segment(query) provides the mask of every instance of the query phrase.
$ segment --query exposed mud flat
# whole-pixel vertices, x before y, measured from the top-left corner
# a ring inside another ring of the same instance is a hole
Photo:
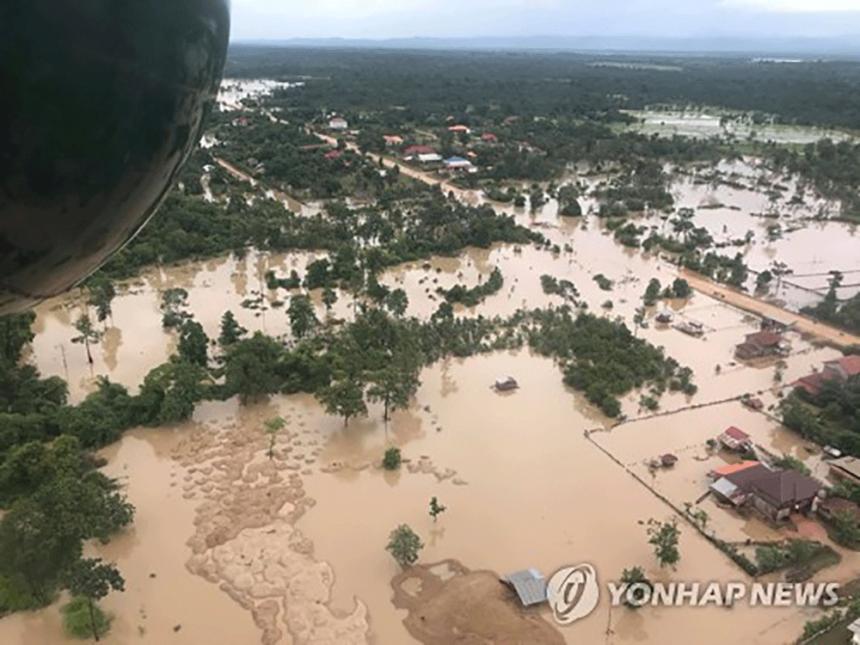
[[[469,645],[492,643],[500,645],[517,645],[524,643],[539,645],[560,645],[565,643],[561,633],[535,610],[531,611],[520,608],[512,592],[502,585],[497,574],[486,571],[472,572],[456,561],[447,561],[434,565],[421,565],[410,568],[393,579],[394,606],[410,611],[404,622],[411,635],[425,645],[449,645],[454,642]],[[437,573],[439,567],[444,567],[445,573]]]
[[[269,457],[269,438],[263,431],[263,421],[278,413],[265,407],[242,410],[237,419],[228,415],[228,421],[217,424],[208,423],[191,431],[173,454],[193,477],[184,488],[188,496],[202,499],[194,518],[195,532],[188,543],[193,553],[187,565],[190,571],[210,581],[253,615],[255,623],[263,632],[261,642],[267,645],[281,642],[358,644],[367,642],[368,625],[366,608],[359,602],[349,614],[335,614],[328,607],[334,574],[329,564],[315,560],[313,545],[294,525],[314,501],[306,496],[299,471],[314,465],[319,451],[302,439],[303,414],[290,406],[282,413],[288,427],[278,433],[275,447]]]

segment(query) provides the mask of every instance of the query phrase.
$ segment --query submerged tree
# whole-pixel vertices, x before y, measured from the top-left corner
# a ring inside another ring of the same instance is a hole
[[[221,319],[219,341],[222,348],[225,348],[239,341],[248,331],[239,324],[232,312],[228,310],[223,315]]]
[[[429,508],[429,513],[435,522],[440,514],[447,510],[447,507],[439,503],[437,497],[431,497]]]
[[[275,340],[257,331],[250,339],[242,340],[229,347],[225,360],[225,386],[228,393],[239,395],[243,403],[263,395],[278,392],[282,385],[282,379],[278,372],[280,361],[284,353],[283,347]]]
[[[118,591],[124,591],[125,581],[115,566],[103,563],[101,559],[80,559],[69,569],[67,584],[71,594],[85,599],[87,603],[92,634],[95,640],[99,641],[101,636],[96,615],[96,603],[107,596],[111,590]]]
[[[327,386],[317,391],[316,397],[324,406],[328,413],[343,417],[344,421],[344,426],[348,426],[350,419],[356,416],[367,414],[367,407],[364,400],[364,385],[356,376],[344,375]]]
[[[392,531],[386,549],[402,567],[412,566],[417,560],[420,551],[424,546],[420,538],[408,525],[402,524]]]
[[[386,470],[393,471],[401,467],[402,459],[401,450],[397,447],[390,447],[385,451],[382,462],[383,468]]]
[[[289,307],[287,312],[290,320],[290,324],[293,335],[298,339],[302,339],[317,326],[318,322],[313,305],[310,299],[306,294],[295,295],[291,298]]]
[[[661,567],[666,566],[674,566],[680,559],[680,553],[678,547],[680,532],[677,526],[677,520],[674,518],[665,522],[661,522],[652,518],[648,522],[647,534],[649,538],[649,543],[653,546],[655,555]]]
[[[162,319],[162,325],[166,328],[179,328],[190,316],[185,310],[188,305],[188,291],[182,288],[171,288],[166,290],[162,294],[161,309],[163,314]]]
[[[16,608],[33,608],[50,604],[70,568],[80,559],[84,541],[94,539],[105,541],[115,532],[131,523],[134,510],[118,490],[116,483],[94,469],[92,461],[82,449],[79,441],[71,436],[60,436],[50,447],[22,446],[22,459],[17,459],[14,470],[3,472],[3,490],[15,495],[4,500],[11,503],[0,521],[0,584],[4,591],[4,599],[16,603]]]
[[[112,302],[116,296],[116,291],[112,282],[105,275],[98,273],[87,283],[88,299],[87,304],[95,308],[98,321],[104,323],[108,318],[112,316]]]
[[[687,281],[682,278],[677,278],[673,281],[672,288],[672,296],[676,298],[680,298],[684,299],[689,298],[692,293],[692,290]]]
[[[417,365],[412,365],[410,357],[401,355],[390,358],[390,364],[372,372],[368,376],[369,386],[367,392],[368,398],[383,405],[383,418],[386,423],[389,421],[391,412],[407,407],[412,396],[417,392],[420,382],[418,375]]]
[[[265,432],[269,439],[269,443],[267,451],[267,456],[271,461],[274,457],[274,450],[278,432],[285,427],[286,423],[282,417],[275,417],[264,422]]]
[[[196,405],[203,397],[203,389],[201,382],[206,374],[199,365],[185,361],[174,360],[157,367],[150,371],[144,379],[135,406],[141,413],[140,422],[149,425],[162,425],[176,423],[189,419],[192,415]]]
[[[84,312],[76,321],[74,326],[79,335],[72,338],[72,342],[78,344],[83,344],[85,348],[88,362],[92,365],[94,362],[91,351],[91,345],[97,343],[101,340],[102,334],[94,327],[88,314]]]
[[[407,294],[402,288],[391,290],[385,298],[385,304],[386,308],[399,318],[405,315],[409,302]]]
[[[653,306],[661,296],[661,282],[655,278],[650,280],[643,296],[643,302],[646,307]]]
[[[330,314],[333,307],[336,303],[338,299],[337,292],[327,285],[322,292],[322,301],[325,307],[327,313]]]
[[[208,360],[208,348],[209,340],[202,326],[197,322],[193,320],[187,320],[181,328],[178,346],[179,357],[183,360],[192,364],[206,368]]]
[[[652,587],[652,583],[647,577],[642,567],[635,566],[628,569],[624,569],[620,580],[626,587],[629,591],[625,595],[624,604],[632,609],[636,609],[642,606],[642,604],[650,595],[648,590]]]

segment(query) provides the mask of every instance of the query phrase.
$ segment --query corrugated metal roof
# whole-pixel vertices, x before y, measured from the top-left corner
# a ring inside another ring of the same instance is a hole
[[[739,441],[744,441],[750,439],[750,435],[749,435],[740,429],[735,426],[731,426],[725,430],[723,434],[732,438]]]
[[[793,470],[783,470],[769,473],[765,476],[751,481],[748,487],[757,495],[764,498],[773,505],[779,508],[789,505],[806,502],[815,496],[822,489],[822,484],[816,480]]]
[[[526,607],[542,603],[546,601],[546,581],[538,570],[532,569],[519,571],[508,575],[503,578],[503,581],[513,587],[521,602]]]
[[[712,471],[713,475],[717,477],[724,477],[746,469],[752,467],[759,465],[759,462],[755,461],[744,461],[734,464],[729,464],[723,467],[717,468]]]
[[[710,485],[710,490],[728,499],[732,497],[739,488],[727,478],[723,477]]]

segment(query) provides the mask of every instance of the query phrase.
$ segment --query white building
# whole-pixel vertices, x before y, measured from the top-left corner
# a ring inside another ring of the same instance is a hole
[[[328,127],[332,130],[336,130],[340,131],[347,130],[349,126],[347,120],[342,117],[334,117],[329,120]]]
[[[430,163],[436,163],[441,162],[443,158],[439,154],[433,153],[428,154],[419,154],[417,157],[418,161],[423,164]]]

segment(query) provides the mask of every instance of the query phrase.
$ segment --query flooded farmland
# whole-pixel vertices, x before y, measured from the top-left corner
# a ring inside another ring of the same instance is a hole
[[[124,593],[111,593],[100,605],[114,618],[105,644],[360,645],[479,643],[747,643],[765,645],[793,643],[823,609],[760,607],[618,607],[604,594],[591,617],[563,627],[546,604],[524,609],[498,577],[531,568],[545,575],[582,562],[594,566],[602,586],[638,566],[651,581],[753,581],[720,545],[736,546],[752,556],[756,545],[810,537],[833,549],[836,560],[810,579],[846,583],[860,579],[860,555],[835,543],[821,525],[798,516],[781,526],[708,495],[713,470],[741,461],[739,454],[718,446],[717,437],[732,425],[749,434],[757,455],[794,460],[824,482],[830,469],[821,447],[779,423],[779,406],[794,382],[838,357],[857,337],[793,314],[824,299],[835,269],[847,278],[837,291],[839,301],[860,293],[858,224],[842,218],[840,205],[797,177],[775,173],[753,157],[681,166],[661,161],[675,208],[630,212],[628,220],[648,233],[671,233],[671,218],[682,209],[712,237],[720,254],[741,256],[750,268],[745,295],[680,269],[673,254],[624,246],[601,211],[599,192],[616,180],[617,163],[596,169],[572,162],[554,182],[510,181],[519,198],[546,190],[544,205],[500,203],[455,175],[406,164],[385,146],[364,158],[364,178],[382,182],[394,169],[472,206],[488,205],[545,238],[546,244],[495,243],[387,266],[377,274],[380,285],[406,293],[403,316],[430,321],[453,287],[477,288],[499,271],[503,285],[476,304],[453,304],[454,315],[470,319],[511,318],[524,311],[574,304],[576,309],[623,324],[693,373],[695,388],[636,389],[621,397],[618,418],[606,417],[584,392],[565,385],[562,364],[524,347],[439,360],[420,369],[417,392],[390,416],[378,401],[347,424],[309,394],[279,394],[242,401],[238,396],[198,403],[190,420],[161,427],[134,428],[99,453],[105,474],[116,479],[136,511],[134,523],[106,544],[87,543],[85,553],[116,564],[127,580]],[[71,403],[81,403],[108,379],[136,394],[147,375],[177,353],[181,334],[163,325],[162,298],[169,289],[187,291],[187,311],[210,339],[203,362],[207,387],[223,383],[224,348],[217,341],[225,311],[250,333],[262,332],[287,349],[301,344],[287,310],[293,297],[307,293],[315,317],[338,330],[371,297],[337,287],[333,303],[321,289],[274,286],[334,253],[323,251],[278,252],[224,245],[233,253],[148,267],[116,285],[117,296],[89,346],[82,345],[76,322],[91,306],[84,288],[39,304],[25,358],[45,376],[66,380]],[[298,201],[294,195],[338,194],[336,190],[294,192],[288,181],[269,180],[259,158],[216,156],[222,142],[210,135],[203,144],[210,157],[201,181],[202,197],[212,209],[265,201],[312,222],[335,200]],[[849,132],[722,120],[720,113],[631,112],[641,133],[705,138],[717,136],[800,145],[826,136],[848,141]],[[0,618],[0,644],[72,643],[63,631],[62,597],[45,609]],[[261,108],[262,101],[302,83],[232,79],[225,82],[218,100],[223,112],[259,111],[268,127],[286,126],[289,110]],[[304,152],[318,156],[365,148],[330,125],[336,112],[324,110],[316,126],[300,125]],[[739,361],[735,350],[773,311],[788,324],[778,356]],[[678,521],[681,559],[674,567],[659,566],[648,533],[650,521]],[[385,548],[393,528],[406,524],[424,543],[417,566],[402,568]],[[643,306],[643,293],[654,278],[667,290],[678,278],[689,278],[689,297],[660,296],[656,305]],[[558,187],[577,183],[583,217],[564,217]],[[547,277],[571,281],[576,298],[546,292]],[[756,274],[780,267],[781,274],[769,289],[754,294]],[[338,199],[357,220],[372,200]],[[394,471],[382,466],[388,449],[399,448],[403,464]],[[210,180],[219,174],[229,179],[229,189],[214,195]],[[507,377],[517,382],[511,392],[493,386]],[[429,512],[433,499],[445,506],[438,518]]]
[[[631,128],[643,133],[669,137],[676,135],[695,138],[732,137],[741,140],[753,140],[786,144],[802,144],[813,143],[823,138],[830,138],[836,141],[851,140],[852,134],[841,130],[787,125],[775,123],[755,123],[747,116],[729,112],[699,110],[653,109],[627,111],[629,115],[638,120]]]
[[[310,397],[276,397],[263,406],[240,409],[235,402],[202,405],[191,424],[182,427],[134,432],[107,453],[110,473],[120,475],[139,514],[133,529],[100,552],[122,566],[132,583],[125,594],[115,594],[105,607],[121,617],[107,642],[161,642],[177,625],[177,643],[233,634],[234,642],[320,642],[337,633],[336,642],[411,642],[400,611],[393,607],[391,581],[399,571],[382,548],[389,529],[406,521],[425,539],[424,563],[453,559],[475,569],[505,572],[531,565],[546,572],[569,563],[589,561],[609,580],[631,563],[651,561],[641,521],[668,516],[670,510],[589,442],[582,433],[605,423],[580,397],[563,387],[552,362],[519,353],[441,363],[422,374],[423,384],[411,409],[396,414],[386,430],[379,409],[345,429],[339,419],[327,417]],[[689,633],[704,621],[720,621],[720,632],[702,633],[699,643],[720,642],[731,629],[739,637],[758,635],[747,642],[773,643],[788,640],[801,627],[804,616],[782,610],[732,609],[732,622],[723,623],[725,608],[660,610],[639,615],[602,606],[593,619],[560,631],[567,643],[599,640],[610,623],[616,642],[635,642],[644,637],[670,643],[679,630]],[[682,531],[682,562],[673,577],[735,579],[739,573],[725,557],[690,529]],[[57,640],[58,621],[50,609],[37,617],[17,616],[0,622],[3,638]],[[279,414],[289,423],[272,460],[266,460],[263,419]],[[498,373],[521,374],[523,388],[513,396],[499,396],[487,386]],[[402,474],[385,473],[377,464],[388,445],[400,445],[406,461]],[[426,500],[437,495],[449,509],[435,524],[426,513]],[[194,590],[193,604],[152,595],[156,584],[181,596]],[[666,424],[683,434],[690,426],[681,417]],[[648,572],[658,580],[664,573],[651,567]],[[303,605],[312,599],[313,615]]]
[[[127,592],[111,596],[104,607],[118,617],[107,642],[413,643],[404,611],[393,603],[398,568],[382,548],[390,529],[406,522],[425,540],[422,563],[453,561],[467,570],[504,573],[532,566],[546,573],[582,561],[592,563],[604,579],[617,579],[623,568],[642,563],[654,581],[667,575],[653,564],[643,525],[649,518],[666,519],[673,510],[624,470],[629,468],[680,506],[705,491],[704,442],[730,423],[741,424],[774,452],[791,454],[819,470],[820,458],[789,430],[732,402],[614,427],[581,396],[563,385],[556,365],[525,350],[462,360],[446,360],[423,371],[415,402],[384,425],[379,409],[345,427],[308,396],[273,397],[268,403],[244,408],[235,401],[200,404],[193,422],[173,428],[134,431],[105,452],[108,473],[119,477],[138,513],[134,528],[97,552],[119,564],[129,581]],[[171,355],[177,339],[161,329],[160,292],[177,286],[189,290],[189,308],[212,337],[225,310],[233,310],[242,326],[289,340],[289,321],[279,303],[290,294],[265,287],[265,271],[302,273],[317,253],[272,254],[251,251],[240,260],[234,256],[150,270],[124,286],[90,368],[82,347],[71,344],[71,323],[81,303],[75,294],[40,306],[32,359],[45,374],[67,377],[75,401],[84,397],[101,373],[134,389],[147,372]],[[557,218],[551,205],[536,213],[515,213],[520,222],[537,225],[554,242],[572,249],[555,254],[529,247],[496,246],[387,270],[381,281],[407,290],[410,314],[427,318],[439,304],[438,288],[481,283],[496,266],[505,276],[505,287],[477,309],[460,307],[460,315],[500,315],[561,302],[541,292],[540,275],[571,279],[596,310],[609,298],[614,306],[604,314],[631,320],[649,278],[671,281],[676,269],[652,257],[620,247],[597,223]],[[756,318],[698,293],[686,302],[669,303],[678,317],[703,323],[707,334],[697,339],[653,322],[639,333],[694,369],[699,390],[694,398],[667,393],[661,405],[667,411],[757,393],[773,406],[781,389],[774,363],[745,365],[734,362],[733,345],[758,326]],[[567,628],[554,627],[546,610],[529,614],[566,642],[618,642],[676,642],[677,633],[698,634],[697,643],[723,642],[728,636],[754,643],[789,642],[813,612],[744,608],[611,610],[605,600],[591,619]],[[681,563],[672,578],[735,580],[743,573],[692,528],[682,526]],[[61,629],[57,609],[0,620],[3,642],[59,642]],[[788,382],[838,353],[793,334],[783,380]],[[736,539],[775,537],[764,523],[726,517],[723,509],[707,507],[720,529]],[[272,459],[266,459],[263,421],[278,415],[288,421]],[[681,458],[676,470],[652,479],[643,460],[669,450]],[[401,448],[406,463],[399,474],[380,470],[381,453],[392,444]],[[488,386],[504,373],[517,376],[522,388],[511,396],[498,395]],[[343,293],[329,315],[314,293],[318,316],[351,317],[351,297]],[[436,523],[427,515],[427,501],[435,495],[449,508]],[[646,416],[635,393],[622,402],[631,418]],[[798,262],[815,263],[817,249],[794,246]],[[845,580],[860,570],[857,559],[847,558],[839,571]],[[604,292],[592,279],[599,272],[614,280],[612,292]],[[832,224],[837,239],[854,234],[848,226]],[[254,309],[241,305],[262,295]]]

